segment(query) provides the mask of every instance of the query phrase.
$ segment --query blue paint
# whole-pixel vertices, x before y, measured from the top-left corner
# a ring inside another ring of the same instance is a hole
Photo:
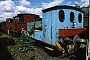
[[[42,41],[48,44],[56,46],[55,45],[55,44],[58,40],[58,29],[61,29],[66,27],[71,28],[72,28],[72,23],[70,21],[70,12],[74,12],[74,16],[76,16],[74,18],[76,19],[74,19],[76,22],[75,28],[83,27],[83,13],[80,12],[72,9],[56,9],[58,10],[53,10],[46,12],[43,13],[42,25],[43,35],[42,33],[43,37],[42,35]],[[65,18],[64,22],[60,22],[59,19],[59,11],[62,10],[63,10],[65,14]],[[82,15],[82,21],[80,24],[78,21],[78,14],[81,13]]]
[[[34,39],[41,41],[42,41],[42,31],[34,31]]]

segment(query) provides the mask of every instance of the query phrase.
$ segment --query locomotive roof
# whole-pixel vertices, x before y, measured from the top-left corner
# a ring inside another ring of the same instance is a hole
[[[71,9],[79,11],[83,13],[85,12],[79,8],[73,6],[61,5],[60,6],[56,6],[49,8],[42,10],[43,12],[47,12],[52,10],[63,9]]]

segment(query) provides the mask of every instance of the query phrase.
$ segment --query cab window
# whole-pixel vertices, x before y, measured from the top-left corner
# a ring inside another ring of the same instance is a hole
[[[79,13],[78,18],[79,23],[83,22],[82,21],[82,15],[83,14]]]
[[[64,12],[65,11],[61,10],[59,12],[59,18],[60,22],[64,22],[65,17]]]
[[[70,12],[70,22],[72,22],[73,24],[74,18],[74,13],[72,12]]]

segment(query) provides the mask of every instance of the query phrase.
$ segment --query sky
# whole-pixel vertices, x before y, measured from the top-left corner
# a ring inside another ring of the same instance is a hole
[[[41,18],[42,16],[42,9],[46,9],[57,5],[66,5],[75,6],[75,4],[79,5],[81,7],[85,6],[86,8],[88,6],[90,1],[88,0],[0,0],[0,22],[5,21],[6,21],[7,18],[13,18],[13,17],[18,15],[16,14],[24,13],[28,13],[40,15]]]

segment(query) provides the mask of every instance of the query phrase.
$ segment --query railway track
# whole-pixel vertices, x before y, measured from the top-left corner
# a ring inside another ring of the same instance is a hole
[[[17,55],[19,55],[19,57],[23,60],[29,60],[29,59],[26,55],[25,53],[19,51],[19,47],[16,45],[11,48],[15,50]]]

